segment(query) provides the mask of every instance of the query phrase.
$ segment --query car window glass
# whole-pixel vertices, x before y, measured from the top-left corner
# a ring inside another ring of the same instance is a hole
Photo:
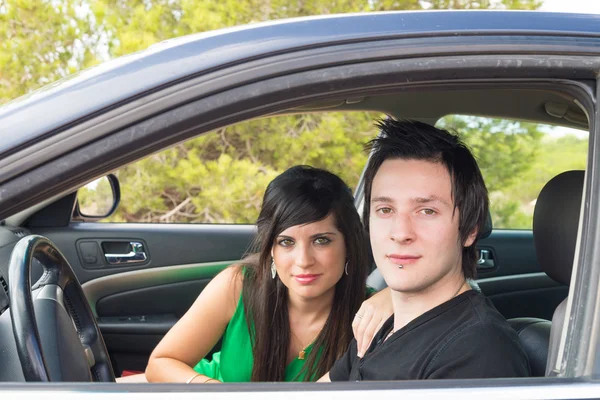
[[[213,131],[146,158],[116,171],[121,187],[121,204],[115,213],[104,222],[117,222],[244,224],[256,222],[266,185],[277,175],[293,165],[304,164],[327,169],[339,175],[353,189],[356,185],[368,158],[363,149],[365,143],[378,133],[374,123],[379,114],[366,112],[307,113],[270,117],[248,121]]]
[[[491,214],[494,228],[503,229],[532,229],[533,213],[536,200],[543,186],[553,177],[567,170],[582,170],[586,168],[588,145],[588,131],[549,125],[512,120],[459,115],[452,115],[441,118],[435,126],[457,131],[472,150],[477,159],[489,192]]]

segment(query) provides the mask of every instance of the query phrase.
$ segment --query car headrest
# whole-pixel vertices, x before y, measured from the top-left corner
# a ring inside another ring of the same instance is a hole
[[[569,285],[572,272],[584,183],[584,171],[577,170],[564,172],[551,179],[543,188],[536,202],[533,220],[533,233],[536,253],[538,262],[541,268],[549,277],[562,284]]]
[[[482,231],[478,233],[477,238],[477,240],[483,239],[487,237],[491,234],[493,227],[491,215],[489,211],[488,212],[484,227]]]

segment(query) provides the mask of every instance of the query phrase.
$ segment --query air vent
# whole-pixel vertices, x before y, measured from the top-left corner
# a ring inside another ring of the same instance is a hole
[[[0,275],[0,286],[2,287],[2,291],[0,291],[0,314],[1,314],[8,308],[9,304],[8,287],[7,283],[3,277],[4,276]]]
[[[0,275],[0,285],[6,294],[8,295],[8,286],[3,276]]]
[[[22,238],[28,235],[28,232],[24,229],[12,227],[9,228],[9,229],[16,237],[21,238]]]
[[[17,237],[21,238],[25,236],[26,236],[26,232],[22,230],[13,230],[13,232]]]

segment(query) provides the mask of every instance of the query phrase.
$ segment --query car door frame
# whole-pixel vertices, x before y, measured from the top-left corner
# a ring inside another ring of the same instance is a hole
[[[449,77],[460,80],[460,84],[479,84],[483,82],[563,86],[577,95],[590,115],[590,152],[588,171],[597,171],[599,152],[596,136],[598,112],[595,102],[599,93],[571,79],[595,80],[600,64],[598,47],[581,40],[566,44],[568,38],[561,38],[560,47],[542,37],[526,38],[520,48],[516,38],[503,47],[497,38],[461,38],[460,42],[445,37],[426,40],[415,38],[408,47],[406,41],[390,41],[383,43],[353,43],[329,49],[303,50],[294,55],[274,56],[274,60],[261,60],[263,70],[253,62],[202,76],[181,84],[179,95],[192,101],[138,122],[123,129],[115,124],[105,137],[85,144],[78,149],[39,166],[0,185],[0,190],[7,200],[7,207],[2,209],[2,217],[21,210],[43,199],[75,188],[126,163],[198,134],[242,120],[327,98],[369,93],[380,93],[408,87],[435,85]],[[597,338],[600,325],[600,298],[598,292],[592,293],[591,288],[598,288],[600,256],[594,249],[600,240],[600,226],[591,219],[599,215],[600,199],[589,194],[600,192],[600,179],[597,173],[587,173],[578,263],[570,294],[573,319],[569,321],[560,359],[564,375],[588,379],[597,377],[600,370]],[[153,101],[168,105],[174,94],[171,87],[162,97],[154,92]],[[451,383],[412,382],[414,388],[450,387]],[[496,46],[490,55],[490,41]],[[393,388],[407,387],[401,382]],[[526,49],[535,55],[523,54]],[[505,384],[515,384],[511,379]],[[297,68],[300,61],[304,68]],[[430,68],[423,69],[425,62]],[[489,384],[494,381],[480,380]]]

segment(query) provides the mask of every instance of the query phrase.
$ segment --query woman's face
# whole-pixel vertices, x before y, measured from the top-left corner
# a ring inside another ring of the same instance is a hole
[[[278,276],[288,289],[291,296],[297,296],[304,299],[315,299],[331,293],[344,272],[346,257],[346,249],[344,237],[335,225],[335,217],[330,214],[325,219],[311,223],[293,226],[283,231],[276,237],[272,251],[272,255],[276,266]]]

